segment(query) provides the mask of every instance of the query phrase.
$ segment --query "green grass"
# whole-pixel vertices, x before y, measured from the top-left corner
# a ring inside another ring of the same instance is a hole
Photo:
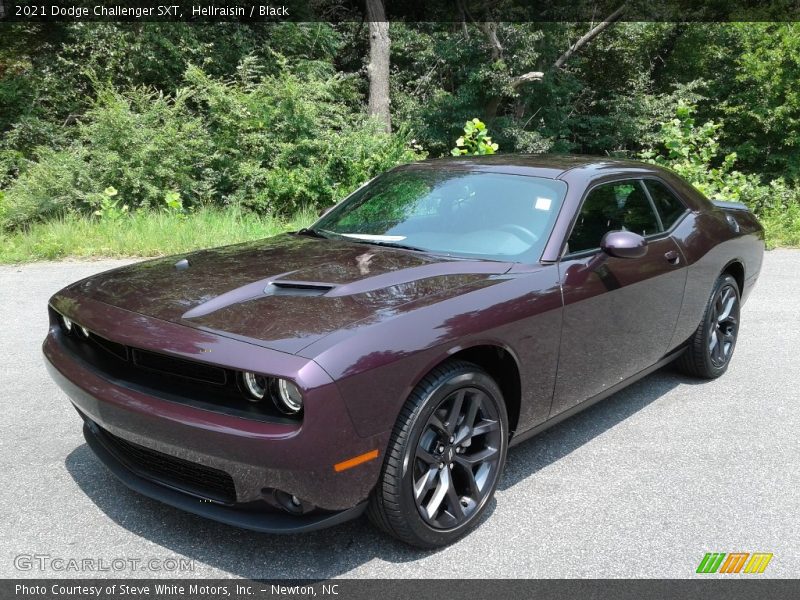
[[[17,263],[68,258],[135,257],[154,257],[268,237],[290,230],[295,230],[314,222],[315,214],[307,210],[285,220],[267,216],[261,216],[233,209],[225,210],[206,209],[193,212],[182,218],[177,214],[141,212],[115,220],[101,220],[75,216],[69,216],[48,222],[35,224],[22,231],[0,233],[0,263]]]

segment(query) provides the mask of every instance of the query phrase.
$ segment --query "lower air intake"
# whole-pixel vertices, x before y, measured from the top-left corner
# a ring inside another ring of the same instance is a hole
[[[125,440],[95,425],[108,449],[129,468],[141,477],[176,488],[196,496],[227,504],[233,504],[236,500],[235,487],[231,476],[223,471],[202,465],[153,450]]]

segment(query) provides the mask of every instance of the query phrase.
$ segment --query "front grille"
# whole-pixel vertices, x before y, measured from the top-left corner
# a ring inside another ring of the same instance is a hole
[[[62,316],[50,307],[52,323],[59,323],[60,335],[59,340],[72,356],[81,360],[88,366],[116,384],[166,400],[216,412],[259,421],[295,424],[303,417],[299,415],[283,415],[271,401],[252,402],[241,386],[238,370],[191,359],[130,346],[113,341],[93,331],[89,331],[88,336],[82,333],[79,322],[69,333],[63,326]]]
[[[74,335],[70,337],[80,341],[87,340],[119,359],[126,362],[131,361],[136,367],[179,378],[218,385],[225,385],[229,380],[227,370],[221,367],[168,355],[127,346],[110,340],[93,332],[89,332],[88,338]]]
[[[99,346],[122,360],[128,360],[128,348],[121,344],[112,341],[90,332],[89,339]]]
[[[132,470],[140,476],[181,490],[196,496],[227,504],[235,504],[236,498],[234,482],[230,475],[223,471],[202,465],[153,450],[120,438],[96,425],[107,448]]]
[[[227,379],[225,369],[192,361],[143,350],[136,348],[132,348],[133,363],[140,367],[154,371],[218,385],[224,385]]]

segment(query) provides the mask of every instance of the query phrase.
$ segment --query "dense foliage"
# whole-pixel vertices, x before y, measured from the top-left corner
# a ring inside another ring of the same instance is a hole
[[[489,151],[466,144],[481,132],[473,118],[483,119],[502,152],[571,152],[638,157],[670,165],[709,195],[744,200],[768,220],[780,239],[792,242],[800,207],[800,23],[633,23],[617,22],[557,67],[559,56],[588,29],[588,24],[556,23],[523,24],[391,23],[391,92],[393,133],[387,135],[366,114],[368,40],[363,24],[289,23],[256,25],[148,23],[2,24],[0,32],[0,222],[6,231],[62,215],[126,215],[144,209],[187,211],[229,206],[268,215],[283,215],[329,205],[380,171],[406,160],[450,154],[459,135],[464,137],[458,151]],[[472,132],[461,133],[465,122],[474,124]]]

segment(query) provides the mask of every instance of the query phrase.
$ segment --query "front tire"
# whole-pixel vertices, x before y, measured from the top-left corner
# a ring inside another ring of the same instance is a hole
[[[424,548],[435,548],[450,544],[465,535],[476,526],[493,496],[505,463],[508,441],[508,417],[502,394],[496,382],[477,365],[461,361],[448,361],[428,374],[413,391],[400,413],[388,446],[379,481],[371,498],[368,513],[372,522],[389,534],[411,545]]]
[[[714,287],[702,321],[689,342],[687,350],[678,360],[677,366],[684,372],[695,377],[710,379],[718,378],[727,370],[734,351],[738,334],[740,314],[740,292],[737,282],[731,275],[724,274],[719,277]]]

